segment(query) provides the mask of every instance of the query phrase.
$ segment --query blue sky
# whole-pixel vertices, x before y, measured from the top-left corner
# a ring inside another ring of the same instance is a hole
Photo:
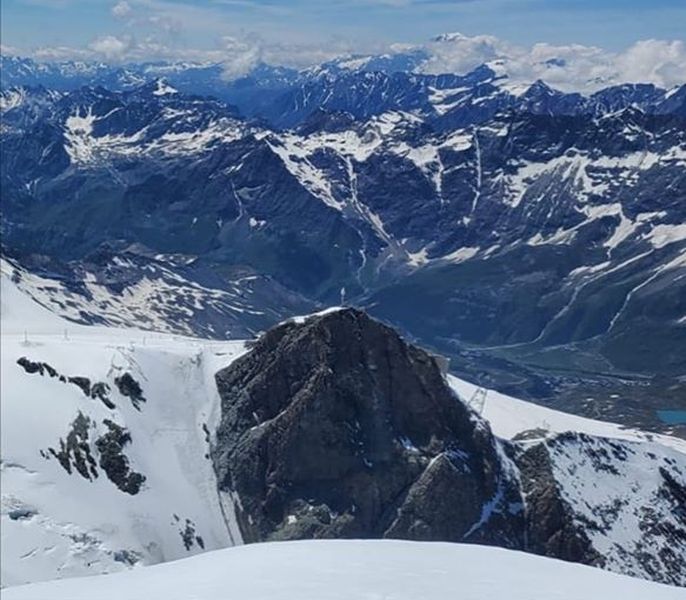
[[[550,43],[595,45],[610,50],[619,50],[640,39],[683,39],[686,22],[686,0],[293,0],[288,2],[276,0],[130,0],[126,1],[88,0],[2,0],[2,44],[21,49],[64,46],[86,48],[100,38],[108,36],[146,41],[168,47],[208,49],[219,47],[223,36],[245,37],[256,36],[289,44],[371,50],[391,42],[420,43],[441,32],[459,31],[468,35],[489,34],[516,44]]]

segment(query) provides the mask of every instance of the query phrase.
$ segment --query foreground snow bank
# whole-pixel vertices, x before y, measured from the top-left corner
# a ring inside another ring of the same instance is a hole
[[[677,600],[686,598],[685,590],[621,576],[588,567],[491,547],[438,543],[391,541],[320,541],[255,544],[212,552],[173,562],[110,575],[35,584],[4,590],[3,600],[147,600],[153,598],[168,600],[258,600],[318,600],[369,599],[416,600],[425,598],[435,600],[586,600],[616,598],[624,600]]]

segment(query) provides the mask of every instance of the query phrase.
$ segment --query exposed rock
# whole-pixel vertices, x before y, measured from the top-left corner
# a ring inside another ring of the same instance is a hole
[[[58,461],[63,468],[71,475],[73,467],[84,479],[92,480],[98,477],[98,474],[95,460],[92,455],[89,442],[89,430],[93,424],[91,420],[80,411],[73,422],[65,440],[60,438],[59,442],[60,448],[58,451],[51,447],[48,450]]]
[[[140,411],[140,404],[146,402],[146,399],[143,395],[142,389],[140,385],[133,377],[130,373],[126,372],[115,378],[114,382],[121,394],[129,398],[134,408]]]
[[[141,558],[140,554],[138,552],[127,550],[120,550],[113,553],[113,559],[117,562],[123,563],[128,566],[133,566],[139,562]]]
[[[205,546],[204,540],[200,535],[196,535],[196,525],[192,520],[187,518],[184,525],[183,529],[178,530],[184,547],[187,551],[191,550],[194,545],[196,545],[202,550]],[[175,520],[179,522],[180,520],[178,516],[174,515]]]
[[[109,398],[109,394],[110,388],[108,384],[103,382],[95,382],[92,387],[90,394],[92,398],[100,400],[106,407],[110,409],[114,409],[115,405]]]
[[[35,509],[26,507],[20,507],[18,508],[14,508],[9,510],[7,514],[10,519],[15,521],[20,520],[26,520],[30,519],[38,513]]]
[[[450,391],[433,356],[404,342],[394,331],[354,309],[343,309],[285,323],[265,333],[248,352],[216,375],[223,413],[210,449],[220,489],[232,500],[244,542],[332,537],[393,538],[496,544],[676,585],[686,585],[683,567],[686,555],[686,481],[681,454],[647,439],[643,442],[607,439],[576,432],[553,434],[543,430],[530,430],[509,443],[493,437],[487,424]]]
[[[527,522],[527,550],[535,553],[575,562],[603,566],[605,561],[593,548],[583,529],[573,524],[573,509],[563,499],[551,467],[551,459],[545,444],[539,444],[525,450],[517,457],[517,464],[521,473],[522,490],[526,498]]]
[[[549,436],[537,442],[522,443],[515,459],[520,470],[520,480],[526,500],[527,524],[527,550],[563,559],[602,567],[613,571],[675,585],[686,586],[686,473],[680,453],[658,449],[649,442],[629,442],[592,436],[577,432],[567,432]]]
[[[91,383],[89,379],[85,377],[79,376],[68,377],[68,381],[73,384],[80,388],[86,396],[90,396],[91,392]]]
[[[50,377],[54,377],[58,375],[56,370],[47,363],[43,362],[34,362],[25,357],[20,357],[16,362],[29,374],[39,373],[41,376],[47,373]]]
[[[47,363],[43,362],[34,362],[25,357],[22,357],[16,361],[28,374],[39,374],[42,376],[46,374],[52,378],[56,378],[63,383],[70,383],[78,387],[83,393],[86,396],[93,399],[99,399],[108,409],[114,409],[115,405],[109,398],[110,386],[104,382],[97,382],[91,383],[89,378],[81,376],[67,376],[60,374],[57,370]],[[138,408],[137,403],[142,398],[138,398],[134,405]],[[143,397],[141,401],[146,401]]]
[[[132,495],[136,495],[147,478],[140,473],[131,470],[127,456],[123,452],[123,447],[132,441],[128,430],[106,418],[103,422],[110,431],[96,439],[95,444],[100,454],[99,466],[105,471],[108,478],[122,491]]]
[[[488,426],[465,407],[446,386],[434,357],[406,343],[392,330],[353,308],[312,317],[303,324],[288,321],[265,334],[250,352],[216,375],[222,402],[222,417],[212,454],[221,490],[237,492],[240,502],[236,507],[243,536],[248,541],[318,537],[385,537],[458,541],[469,540],[517,547],[522,545],[523,515],[510,513],[510,506],[522,505],[516,486],[501,459]]]

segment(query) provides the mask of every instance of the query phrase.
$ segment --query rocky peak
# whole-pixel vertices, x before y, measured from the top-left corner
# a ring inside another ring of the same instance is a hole
[[[321,538],[391,538],[495,544],[682,586],[684,549],[684,486],[681,454],[653,441],[625,441],[572,432],[553,435],[543,431],[506,442],[493,436],[487,423],[448,387],[434,356],[405,342],[395,331],[358,310],[345,307],[285,322],[264,334],[246,354],[215,375],[221,400],[221,417],[211,451],[219,488],[236,519],[243,541]]]
[[[320,537],[380,537],[487,542],[518,546],[517,534],[519,495],[499,456],[497,445],[487,425],[462,404],[445,383],[435,357],[404,342],[396,332],[356,309],[343,309],[281,324],[261,337],[248,353],[215,376],[222,401],[222,416],[212,454],[221,491],[232,493],[243,538],[247,541]]]

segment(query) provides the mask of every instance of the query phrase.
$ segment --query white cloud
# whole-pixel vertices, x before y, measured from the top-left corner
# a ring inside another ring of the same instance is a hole
[[[600,48],[575,44],[559,45],[540,43],[529,47],[519,46],[489,35],[468,36],[456,33],[442,35],[423,45],[394,44],[374,49],[380,52],[399,53],[422,49],[430,56],[420,69],[427,73],[466,73],[486,62],[500,73],[506,74],[512,84],[525,84],[541,79],[553,87],[566,91],[579,91],[588,93],[609,85],[643,82],[667,88],[686,83],[686,44],[682,41],[642,40],[619,52],[610,52]],[[221,35],[213,49],[194,49],[180,43],[183,38],[182,22],[171,15],[142,15],[135,18],[131,14],[129,24],[144,23],[155,26],[145,35],[106,35],[95,39],[85,48],[56,47],[39,49],[33,52],[34,57],[42,60],[95,59],[113,62],[137,62],[149,60],[179,60],[222,64],[227,81],[242,76],[261,62],[298,68],[304,68],[349,54],[356,49],[349,41],[338,39],[325,41],[287,41],[274,37],[265,38],[254,34]],[[141,34],[147,30],[141,26],[137,31]]]
[[[686,82],[686,45],[681,41],[644,40],[638,42],[623,51],[614,53],[595,47],[574,44],[558,46],[542,43],[529,47],[516,46],[492,36],[466,36],[459,34],[445,34],[422,46],[431,56],[421,69],[428,73],[466,73],[480,64],[489,63],[495,70],[507,75],[512,83],[530,83],[540,78],[553,87],[566,91],[590,92],[605,86],[622,83],[649,83],[668,88]]]
[[[686,44],[682,41],[667,41],[651,39],[637,42],[617,57],[616,64],[621,77],[634,82],[647,81],[663,87],[669,87],[686,82]]]
[[[493,61],[511,55],[515,48],[493,36],[486,35],[468,36],[458,33],[442,34],[423,46],[429,53],[430,57],[423,68],[424,72],[437,74],[442,73],[466,73],[486,62]]]
[[[232,80],[246,74],[261,62],[273,65],[286,66],[294,68],[304,68],[330,60],[350,52],[351,48],[348,43],[338,40],[332,40],[324,46],[317,44],[301,44],[270,40],[266,40],[256,35],[248,35],[243,37],[223,36],[221,43],[221,49],[212,52],[213,58],[223,66],[225,79]]]
[[[118,18],[122,19],[128,17],[132,12],[132,8],[130,4],[125,0],[121,0],[112,7],[111,11],[112,15]]]
[[[49,62],[78,59],[81,60],[92,60],[94,57],[92,50],[81,48],[76,48],[69,46],[54,46],[50,47],[41,47],[30,53],[30,56],[36,60]]]
[[[124,58],[132,46],[130,40],[124,39],[111,35],[107,35],[93,40],[89,45],[89,49],[107,59],[112,59],[116,60]]]
[[[13,46],[2,44],[0,44],[0,55],[4,56],[8,56],[21,55],[21,51],[17,48]]]
[[[224,57],[221,61],[223,68],[223,75],[228,80],[232,80],[246,74],[260,62],[262,53],[259,43],[240,40],[231,36],[223,36],[222,41],[223,47],[221,51]]]

